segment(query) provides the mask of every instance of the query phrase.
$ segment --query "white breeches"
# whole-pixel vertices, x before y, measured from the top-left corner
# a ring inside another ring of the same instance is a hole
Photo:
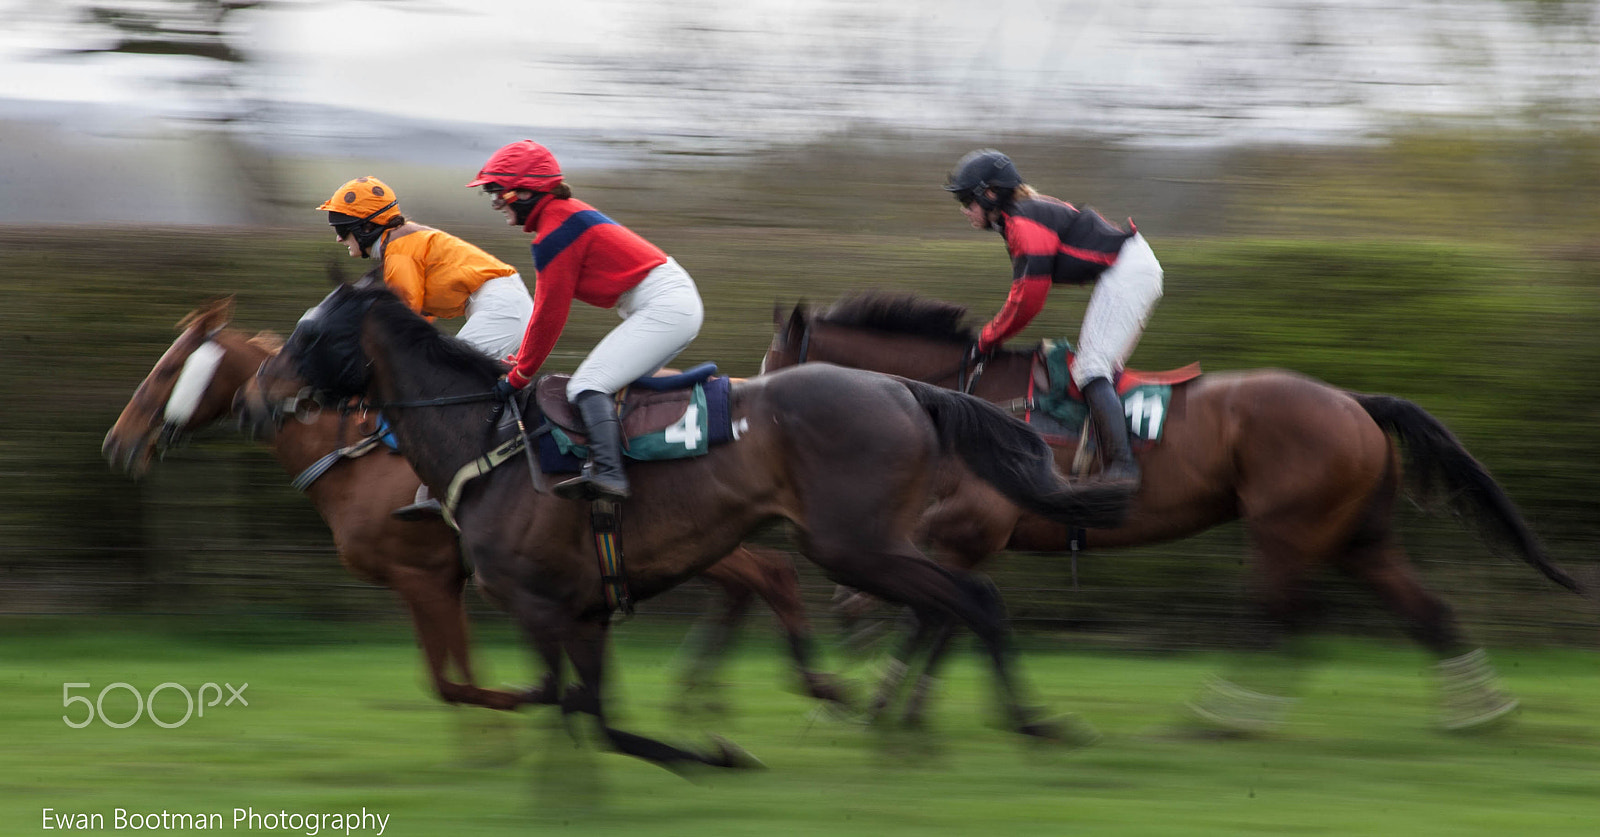
[[[604,337],[574,371],[567,388],[569,400],[586,390],[615,393],[635,380],[658,371],[680,353],[698,334],[704,318],[703,303],[693,279],[676,261],[669,258],[667,262],[654,268],[641,283],[620,297],[615,308],[624,321]]]
[[[532,298],[519,274],[512,274],[487,281],[468,298],[465,321],[457,333],[457,337],[497,360],[501,360],[516,353],[519,349],[533,312]]]
[[[1133,352],[1151,312],[1163,293],[1163,270],[1143,235],[1136,234],[1124,243],[1115,262],[1097,280],[1084,316],[1075,357],[1071,371],[1073,379],[1080,387],[1096,377],[1113,378]]]

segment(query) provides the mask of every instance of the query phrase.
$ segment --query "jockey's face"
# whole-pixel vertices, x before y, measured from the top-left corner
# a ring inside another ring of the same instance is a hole
[[[484,193],[489,197],[492,208],[502,213],[506,218],[506,224],[521,227],[516,215],[516,208],[512,205],[515,201],[528,199],[533,196],[533,192],[526,190],[504,190],[496,184],[489,184],[483,187]]]
[[[335,233],[337,242],[345,245],[350,256],[358,258],[361,257],[361,247],[353,231],[348,234],[341,234],[339,229],[335,229]]]
[[[993,221],[992,212],[983,208],[976,200],[961,204],[962,213],[973,227],[981,230],[991,228]],[[993,192],[989,191],[989,196],[993,198]]]

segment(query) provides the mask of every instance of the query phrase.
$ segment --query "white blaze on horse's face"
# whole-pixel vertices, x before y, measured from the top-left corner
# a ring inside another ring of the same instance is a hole
[[[184,427],[190,420],[209,387],[217,369],[225,353],[224,349],[214,341],[208,339],[190,354],[167,400],[164,411],[164,423]]]

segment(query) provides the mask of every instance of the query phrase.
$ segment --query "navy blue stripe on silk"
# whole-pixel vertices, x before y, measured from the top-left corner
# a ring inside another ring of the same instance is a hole
[[[555,229],[533,244],[531,249],[534,257],[536,269],[541,271],[586,231],[593,226],[617,223],[595,209],[576,212]]]

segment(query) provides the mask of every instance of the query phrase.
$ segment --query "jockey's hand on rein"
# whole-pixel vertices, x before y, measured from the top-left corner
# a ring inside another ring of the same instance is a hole
[[[503,402],[511,399],[519,389],[507,379],[503,377],[496,381],[491,393],[497,400]]]

